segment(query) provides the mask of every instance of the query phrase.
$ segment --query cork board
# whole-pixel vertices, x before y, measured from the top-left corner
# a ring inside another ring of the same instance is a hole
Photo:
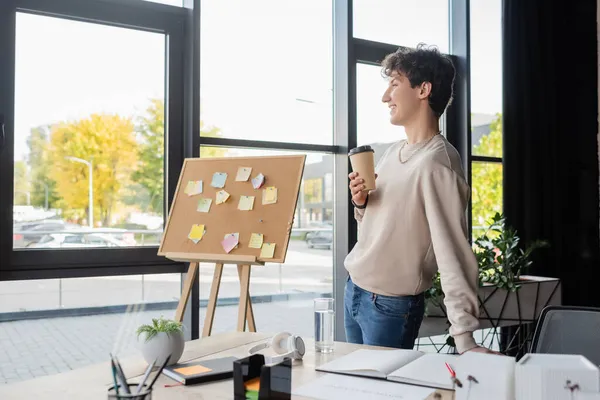
[[[186,159],[181,171],[176,191],[159,249],[158,255],[165,256],[169,253],[188,253],[214,255],[223,255],[224,261],[236,256],[256,256],[258,261],[283,263],[285,260],[305,163],[305,155],[285,156],[202,158]],[[272,258],[261,256],[261,248],[249,248],[252,233],[263,234],[263,243],[275,243],[275,248]],[[232,233],[239,233],[239,243],[228,254],[222,243],[225,236]],[[269,187],[275,187],[277,191],[277,199],[275,204],[263,204],[263,192]],[[193,224],[204,225],[204,236],[196,243],[189,238]],[[241,196],[254,196],[253,210],[245,211],[238,209]],[[223,188],[211,186],[215,173],[227,173]],[[248,181],[235,181],[240,167],[252,168]],[[202,181],[202,193],[189,195],[189,181]],[[200,199],[212,199],[208,213],[198,211]],[[264,182],[260,188],[255,189],[251,180],[259,174],[264,175]],[[217,204],[217,193],[224,189],[230,197],[223,203]]]

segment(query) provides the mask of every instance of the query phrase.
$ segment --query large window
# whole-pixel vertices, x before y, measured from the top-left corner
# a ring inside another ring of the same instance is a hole
[[[406,135],[403,127],[395,126],[390,123],[389,109],[386,104],[382,102],[383,95],[388,86],[388,82],[382,74],[381,67],[373,65],[361,64],[357,64],[356,84],[357,86],[357,145],[370,145],[374,148],[376,162],[381,157],[389,145],[393,143],[406,138]]]
[[[471,90],[472,196],[472,224],[474,237],[481,235],[495,213],[502,212],[503,180],[502,169],[502,55],[501,30],[502,0],[472,0],[470,4],[471,8]]]
[[[448,52],[449,47],[448,0],[353,0],[354,32],[354,37],[378,42],[403,45],[414,48],[419,42],[437,46],[441,52]]]
[[[158,244],[163,222],[164,194],[165,35],[18,12],[16,30],[16,71],[14,165],[13,247],[17,249],[72,249],[90,247],[109,247],[114,248]]]
[[[331,145],[333,141],[332,118],[332,0],[309,0],[293,2],[283,2],[276,0],[236,0],[232,1],[208,0],[202,1],[201,24],[201,111],[203,124],[213,129],[203,129],[202,136],[268,141],[305,143]]]

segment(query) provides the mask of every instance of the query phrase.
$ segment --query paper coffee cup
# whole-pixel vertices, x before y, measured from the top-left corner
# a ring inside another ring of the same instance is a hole
[[[365,190],[373,190],[376,188],[375,179],[374,156],[374,150],[368,145],[357,147],[349,151],[349,156],[353,172],[357,172],[360,178],[364,179]]]

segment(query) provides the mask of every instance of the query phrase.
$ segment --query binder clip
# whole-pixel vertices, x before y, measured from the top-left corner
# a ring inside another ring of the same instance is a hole
[[[291,400],[291,378],[292,362],[290,358],[286,358],[279,363],[270,365],[265,365],[265,359],[263,354],[255,354],[248,357],[234,361],[233,373],[234,385],[234,400]]]

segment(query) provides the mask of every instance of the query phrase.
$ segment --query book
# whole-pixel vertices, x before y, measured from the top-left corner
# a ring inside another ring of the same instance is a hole
[[[377,350],[359,349],[349,354],[317,367],[316,370],[320,371],[375,378],[415,385],[449,390],[453,390],[453,383],[445,362],[454,367],[458,364],[459,356],[451,354],[427,353],[421,351],[400,349],[396,350]]]
[[[185,385],[190,385],[232,378],[233,376],[233,362],[238,359],[234,357],[219,358],[175,364],[164,368],[162,373],[170,378]]]

